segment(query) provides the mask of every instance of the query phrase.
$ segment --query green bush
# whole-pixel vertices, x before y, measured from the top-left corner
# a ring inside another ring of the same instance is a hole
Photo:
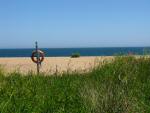
[[[71,58],[76,58],[80,57],[80,53],[76,52],[77,53],[72,53]]]
[[[150,55],[150,49],[145,48],[143,51],[143,54],[146,55]]]

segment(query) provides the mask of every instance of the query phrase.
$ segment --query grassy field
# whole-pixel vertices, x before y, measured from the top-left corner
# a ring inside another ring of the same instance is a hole
[[[9,75],[5,75],[5,73],[1,68],[0,75],[0,113],[150,113],[150,58],[141,57],[137,59],[133,57],[117,57],[114,61],[110,63],[106,63],[105,65],[96,67],[90,72],[86,73],[81,73],[75,72],[69,73],[65,73],[61,76],[56,75],[52,76],[45,76],[44,74],[36,75],[32,73],[29,73],[28,76],[23,76],[17,72],[11,73]]]

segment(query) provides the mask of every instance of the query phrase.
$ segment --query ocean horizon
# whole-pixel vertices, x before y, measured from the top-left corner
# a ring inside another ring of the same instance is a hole
[[[122,55],[130,53],[138,55],[142,55],[145,54],[146,51],[150,51],[150,47],[85,47],[81,48],[38,48],[44,52],[46,57],[64,57],[71,56],[72,53],[80,53],[81,56],[107,56]],[[25,48],[27,49],[19,48],[15,49],[11,48],[13,49],[0,49],[0,57],[30,57],[32,53],[33,50],[36,50],[33,48]]]

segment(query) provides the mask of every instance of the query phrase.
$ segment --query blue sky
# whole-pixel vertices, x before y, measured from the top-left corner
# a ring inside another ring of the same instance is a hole
[[[29,48],[34,47],[34,42],[38,40],[40,47],[51,47],[55,48],[64,47],[106,47],[145,46],[150,46],[150,0],[0,0],[0,48]]]

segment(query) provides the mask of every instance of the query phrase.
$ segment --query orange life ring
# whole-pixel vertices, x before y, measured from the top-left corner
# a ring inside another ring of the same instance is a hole
[[[36,51],[33,51],[31,57],[32,61],[35,63],[41,63],[42,61],[43,63],[44,57],[44,52],[43,52],[40,50]],[[37,56],[35,56],[37,53],[38,51],[39,57],[39,62],[38,61],[38,60],[34,58]]]

